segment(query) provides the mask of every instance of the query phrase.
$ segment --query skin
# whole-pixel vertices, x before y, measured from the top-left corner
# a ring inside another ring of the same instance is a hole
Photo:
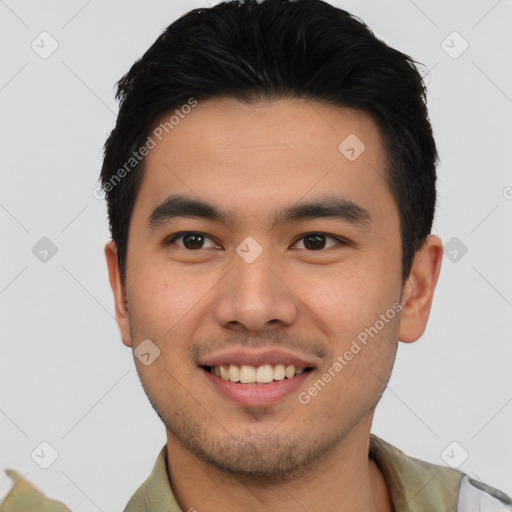
[[[134,349],[147,337],[159,347],[161,354],[149,367],[134,359],[145,391],[166,426],[169,481],[182,510],[261,510],[356,511],[392,511],[388,489],[379,468],[368,458],[369,435],[375,408],[389,378],[399,341],[409,343],[419,339],[426,327],[442,261],[442,241],[432,234],[417,256],[406,284],[401,280],[401,246],[398,209],[383,177],[385,165],[381,136],[375,122],[363,112],[299,100],[259,101],[248,105],[226,97],[201,102],[147,155],[145,171],[131,219],[127,258],[126,290],[122,287],[114,242],[106,243],[105,251],[123,344]],[[357,335],[373,324],[398,301],[403,309],[305,406],[298,401],[296,392],[272,406],[255,408],[241,406],[220,395],[198,367],[192,354],[208,354],[225,348],[256,347],[285,347],[315,362],[316,367],[299,391],[305,391],[348,349]],[[373,223],[370,229],[333,219],[316,219],[269,228],[269,215],[277,208],[324,196],[335,191],[368,210]],[[150,230],[147,217],[168,195],[178,193],[200,198],[233,212],[234,222],[227,224],[194,218],[177,219]],[[202,250],[187,249],[182,238],[167,246],[164,241],[182,230],[207,234]],[[236,253],[237,246],[250,235],[262,246],[263,253],[250,265]],[[356,134],[366,148],[356,160],[350,162],[337,148],[349,134]],[[307,248],[304,234],[322,232],[349,240],[347,245],[326,237],[323,250]]]

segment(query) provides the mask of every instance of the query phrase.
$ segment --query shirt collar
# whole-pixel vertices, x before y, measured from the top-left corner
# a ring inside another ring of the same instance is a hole
[[[167,468],[167,456],[166,445],[164,445],[157,457],[156,462],[150,475],[137,490],[125,507],[124,512],[154,512],[160,510],[165,510],[168,512],[182,512],[182,511],[172,492],[168,477]]]
[[[375,462],[381,471],[387,484],[391,497],[394,509],[401,512],[426,512],[434,510],[438,512],[452,512],[456,510],[458,493],[461,479],[465,475],[458,470],[433,464],[408,456],[397,448],[374,435],[370,433],[370,446],[369,455]]]

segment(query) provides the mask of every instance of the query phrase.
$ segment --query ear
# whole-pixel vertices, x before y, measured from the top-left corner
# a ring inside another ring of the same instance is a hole
[[[122,283],[118,262],[117,248],[113,240],[105,244],[105,253],[107,264],[110,284],[113,292],[115,303],[115,311],[116,321],[120,331],[123,344],[129,347],[132,347],[132,340],[130,332],[130,325],[125,293]]]
[[[443,245],[441,239],[435,235],[429,235],[423,247],[416,254],[410,274],[404,286],[402,302],[402,310],[398,338],[402,342],[411,343],[420,338],[426,328],[432,304],[435,288],[440,274],[443,252]]]

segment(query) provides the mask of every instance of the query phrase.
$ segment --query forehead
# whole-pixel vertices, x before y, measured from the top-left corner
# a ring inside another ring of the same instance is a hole
[[[334,192],[357,204],[366,205],[377,215],[388,213],[395,207],[385,180],[386,160],[378,127],[371,117],[362,112],[304,100],[284,100],[262,101],[248,104],[231,98],[217,98],[201,102],[180,117],[174,116],[173,124],[167,123],[173,113],[165,115],[155,123],[151,136],[156,144],[147,155],[135,209],[147,211],[156,207],[171,194],[179,193],[203,199],[213,204],[222,205],[235,215],[265,217],[279,205],[322,196]]]

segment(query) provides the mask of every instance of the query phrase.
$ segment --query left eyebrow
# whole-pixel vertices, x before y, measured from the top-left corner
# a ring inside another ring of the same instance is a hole
[[[301,203],[279,209],[270,216],[271,229],[283,224],[308,220],[327,218],[344,221],[362,228],[369,229],[374,225],[369,211],[356,203],[340,196],[330,196],[315,200]],[[227,224],[234,220],[235,215],[203,200],[198,199],[183,195],[171,195],[152,211],[147,222],[152,229],[165,222],[177,218],[199,218]]]
[[[276,211],[271,217],[271,224],[272,228],[282,224],[301,221],[328,218],[339,220],[365,228],[370,229],[373,225],[372,219],[369,211],[356,203],[341,197],[328,197],[309,202],[301,203]]]

